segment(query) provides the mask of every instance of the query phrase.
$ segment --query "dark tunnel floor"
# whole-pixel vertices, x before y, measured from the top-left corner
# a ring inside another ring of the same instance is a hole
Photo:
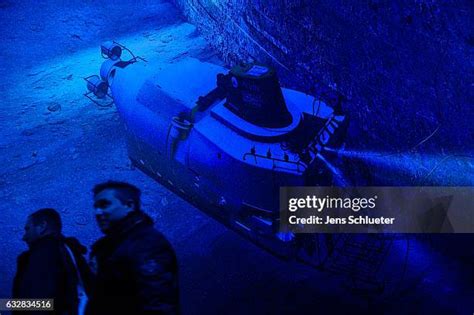
[[[83,97],[85,87],[82,78],[97,72],[100,64],[99,46],[101,41],[114,39],[125,44],[152,62],[170,62],[184,56],[192,56],[215,63],[221,63],[191,25],[183,22],[179,14],[171,5],[162,2],[138,1],[133,4],[101,4],[96,1],[79,1],[59,4],[46,2],[35,5],[0,0],[0,58],[1,92],[0,125],[0,223],[2,227],[0,234],[0,297],[8,297],[16,265],[15,258],[25,247],[21,240],[23,225],[27,214],[40,207],[55,207],[62,213],[66,235],[76,236],[88,246],[100,235],[93,218],[90,189],[98,182],[112,178],[133,182],[143,189],[143,207],[156,221],[158,226],[175,246],[179,258],[183,314],[339,314],[353,313],[419,314],[427,311],[431,314],[473,313],[472,261],[465,263],[433,253],[430,268],[411,289],[396,299],[389,299],[382,303],[371,303],[344,288],[344,280],[293,262],[282,261],[261,250],[208,217],[131,166],[127,156],[122,128],[116,109],[100,109]],[[472,244],[472,237],[462,239]]]

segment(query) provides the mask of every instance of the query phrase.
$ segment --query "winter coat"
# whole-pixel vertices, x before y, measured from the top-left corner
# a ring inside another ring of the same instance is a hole
[[[177,260],[173,249],[165,237],[153,227],[153,222],[150,217],[140,211],[134,211],[124,219],[108,234],[93,245],[91,255],[91,266],[96,272],[96,279],[92,294],[89,301],[86,314],[91,315],[107,315],[128,314],[132,315],[153,314],[179,314],[178,271]]]
[[[30,246],[30,249],[20,254],[17,260],[17,272],[14,279],[12,297],[20,299],[54,299],[54,312],[38,312],[26,311],[24,314],[77,315],[78,303],[78,298],[77,289],[78,279],[77,270],[65,245],[67,245],[73,254],[85,287],[86,292],[89,292],[92,274],[83,255],[87,253],[86,247],[82,246],[76,238],[66,238],[59,236],[48,235],[38,240]],[[21,312],[15,312],[15,314],[22,314]]]

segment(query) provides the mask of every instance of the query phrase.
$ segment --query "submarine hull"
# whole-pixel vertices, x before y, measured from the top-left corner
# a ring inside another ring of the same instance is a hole
[[[138,62],[121,66],[109,61],[103,67],[102,78],[108,81],[114,102],[125,125],[127,136],[128,154],[134,165],[204,212],[255,243],[277,255],[290,258],[298,255],[305,238],[311,238],[314,243],[314,236],[296,235],[279,232],[279,188],[285,186],[332,185],[332,175],[320,165],[317,156],[321,145],[330,143],[329,138],[345,131],[345,117],[336,115],[333,109],[321,101],[317,101],[317,113],[315,109],[316,98],[290,89],[280,89],[291,119],[289,124],[281,128],[270,128],[257,126],[243,119],[227,108],[225,97],[217,97],[204,108],[198,106],[198,100],[216,88],[216,76],[229,70],[191,58],[187,58],[165,66]],[[319,265],[324,258],[324,254],[318,253],[318,258],[310,259],[313,265]],[[318,237],[324,239],[318,248],[324,248],[326,236]]]

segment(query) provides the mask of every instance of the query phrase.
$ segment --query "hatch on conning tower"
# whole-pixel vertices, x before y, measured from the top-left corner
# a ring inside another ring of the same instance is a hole
[[[275,70],[270,67],[256,64],[247,64],[245,65],[237,65],[231,69],[229,78],[227,99],[225,106],[241,118],[251,123],[262,127],[275,128],[282,128],[286,127],[292,123],[292,117],[286,106]]]

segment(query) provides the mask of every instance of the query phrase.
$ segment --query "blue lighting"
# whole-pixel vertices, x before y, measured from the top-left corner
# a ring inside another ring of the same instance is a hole
[[[344,149],[338,150],[325,147],[324,152],[332,153],[355,160],[360,160],[375,168],[402,173],[416,185],[441,185],[446,184],[469,185],[474,185],[474,156],[462,154],[447,154],[443,155],[416,153],[412,152],[400,153],[390,153],[369,151],[349,150]]]

